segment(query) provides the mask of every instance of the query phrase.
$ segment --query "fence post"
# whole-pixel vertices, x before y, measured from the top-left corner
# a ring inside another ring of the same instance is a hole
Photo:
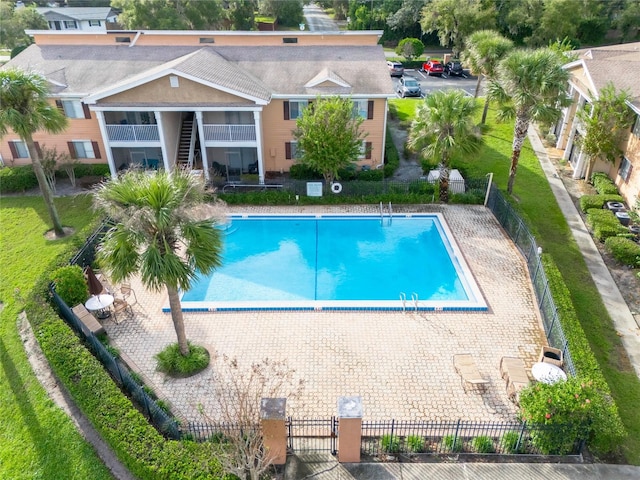
[[[286,462],[286,450],[287,436],[285,422],[285,416],[286,398],[261,398],[261,424],[264,446],[267,453],[271,458],[273,464],[278,465],[284,465]]]
[[[363,413],[362,398],[359,396],[344,396],[338,398],[337,406],[338,410],[338,461],[341,463],[360,463],[361,453],[362,419]]]

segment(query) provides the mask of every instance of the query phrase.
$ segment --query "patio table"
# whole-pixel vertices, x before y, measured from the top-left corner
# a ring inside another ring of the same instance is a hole
[[[92,295],[85,303],[85,307],[90,311],[95,312],[97,318],[104,319],[110,316],[109,308],[114,302],[114,296],[107,294],[101,294],[99,295]]]
[[[559,366],[544,362],[534,363],[531,369],[532,376],[537,380],[543,383],[552,384],[568,379],[566,374]]]

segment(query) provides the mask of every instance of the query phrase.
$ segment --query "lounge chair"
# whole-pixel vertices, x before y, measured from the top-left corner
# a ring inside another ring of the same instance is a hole
[[[461,381],[464,391],[466,392],[469,385],[477,388],[480,390],[484,390],[489,381],[482,377],[479,371],[475,360],[471,354],[455,354],[453,357],[454,366],[457,372],[461,377]]]
[[[500,362],[500,370],[502,377],[506,382],[506,388],[508,397],[515,403],[519,404],[519,393],[521,390],[529,385],[529,377],[526,370],[525,365],[523,360],[517,357],[512,357],[504,356]]]

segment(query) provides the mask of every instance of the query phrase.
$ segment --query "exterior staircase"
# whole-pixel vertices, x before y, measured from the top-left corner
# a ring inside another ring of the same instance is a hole
[[[184,119],[182,123],[176,163],[176,167],[188,170],[193,170],[193,165],[195,142],[195,125],[193,112],[189,116]]]

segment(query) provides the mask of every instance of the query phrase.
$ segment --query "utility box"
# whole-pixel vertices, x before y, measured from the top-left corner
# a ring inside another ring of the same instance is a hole
[[[314,197],[322,197],[323,195],[323,183],[321,182],[307,182],[306,187],[307,185],[307,196]]]

